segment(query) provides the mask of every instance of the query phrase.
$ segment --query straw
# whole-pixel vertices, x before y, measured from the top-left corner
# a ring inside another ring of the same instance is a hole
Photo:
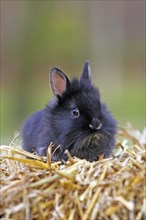
[[[105,159],[101,157],[99,161],[91,162],[71,157],[70,153],[66,152],[69,158],[66,163],[52,161],[52,150],[53,144],[51,143],[48,148],[48,153],[46,157],[42,157],[11,146],[0,146],[1,156],[1,165],[0,169],[1,181],[1,194],[0,215],[1,219],[7,219],[57,220],[106,220],[117,219],[144,220],[146,217],[145,209],[146,201],[146,195],[144,190],[145,184],[145,173],[146,169],[145,164],[146,158],[145,141],[145,132],[136,131],[132,127],[124,129],[120,129],[118,136],[120,141],[117,142],[116,149],[113,156]]]

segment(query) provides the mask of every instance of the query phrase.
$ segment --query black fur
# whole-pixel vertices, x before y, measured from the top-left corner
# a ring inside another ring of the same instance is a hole
[[[91,81],[91,74],[89,69],[89,65],[86,61],[80,80],[75,79],[70,82],[64,73],[62,73],[58,68],[53,68],[51,72],[54,78],[52,80],[52,89],[56,97],[43,109],[33,114],[25,123],[22,130],[23,148],[31,152],[36,151],[40,155],[46,155],[47,149],[50,143],[53,142],[54,146],[54,150],[59,144],[60,146],[55,152],[52,159],[56,161],[61,160],[68,160],[65,151],[67,148],[71,155],[90,161],[97,161],[100,155],[104,155],[104,157],[108,157],[111,155],[115,145],[116,121],[107,110],[106,105],[101,102],[99,91],[94,86]],[[58,71],[64,75],[59,75],[66,83],[61,92],[55,88],[59,86],[53,85],[56,81],[54,83],[55,73],[58,78]]]

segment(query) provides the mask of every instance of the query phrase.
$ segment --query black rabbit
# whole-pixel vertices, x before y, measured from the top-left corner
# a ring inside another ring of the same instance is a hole
[[[115,138],[117,127],[116,121],[107,110],[106,105],[101,102],[99,92],[97,88],[95,88],[91,81],[91,75],[89,63],[85,62],[81,76],[79,80],[75,79],[70,81],[64,73],[57,68],[53,67],[50,72],[50,84],[55,97],[45,108],[33,114],[25,123],[22,130],[23,148],[28,151],[32,152],[34,151],[38,153],[38,155],[46,155],[47,149],[50,143],[53,142],[55,152],[53,155],[53,161],[63,160],[67,160],[67,155],[65,152],[66,148],[72,155],[90,161],[97,161],[100,155],[107,157],[111,155],[115,145]]]

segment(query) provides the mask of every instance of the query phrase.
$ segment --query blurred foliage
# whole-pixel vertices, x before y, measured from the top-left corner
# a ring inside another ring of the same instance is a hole
[[[108,105],[113,114],[118,120],[120,125],[125,125],[128,120],[137,128],[142,129],[145,123],[144,119],[145,115],[145,77],[144,73],[145,69],[145,62],[144,47],[145,41],[143,20],[144,14],[142,3],[126,3],[112,1],[109,6],[106,2],[70,1],[15,1],[1,1],[1,142],[8,144],[13,137],[15,131],[20,130],[21,125],[25,118],[31,113],[43,107],[53,95],[50,93],[48,75],[49,69],[53,66],[57,66],[63,70],[71,77],[79,75],[84,60],[88,58],[91,62],[91,67],[95,84],[100,88],[103,99]],[[124,21],[126,25],[131,22],[131,30],[127,27],[123,26]],[[113,12],[116,6],[116,13]],[[133,13],[136,9],[137,13]],[[123,14],[120,16],[121,10]],[[110,23],[109,17],[112,22]]]

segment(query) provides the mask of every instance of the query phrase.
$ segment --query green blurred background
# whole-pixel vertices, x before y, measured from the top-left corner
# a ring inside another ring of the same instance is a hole
[[[119,126],[124,126],[128,121],[137,129],[143,130],[145,123],[145,1],[37,1],[33,0],[27,1],[5,1],[1,0],[1,144],[8,144],[14,136],[16,131],[19,131],[25,118],[33,112],[44,107],[52,95],[49,85],[48,75],[49,69],[53,66],[59,67],[71,77],[75,76],[79,76],[84,60],[88,59],[90,62],[92,73],[94,83],[100,88],[102,98],[119,122]]]

